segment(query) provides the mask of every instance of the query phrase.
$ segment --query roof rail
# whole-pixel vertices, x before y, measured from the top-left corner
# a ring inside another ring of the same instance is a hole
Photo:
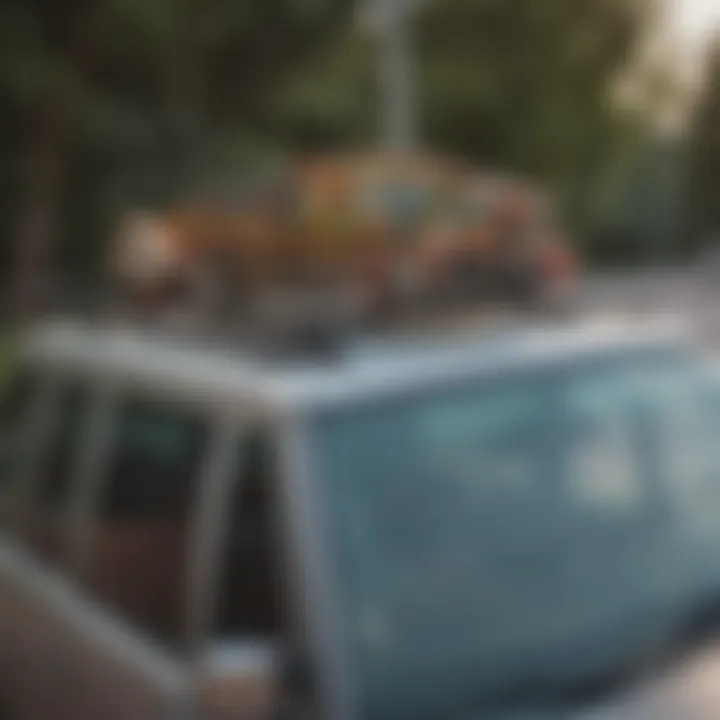
[[[69,302],[55,303],[55,309],[46,315],[47,319],[66,319],[109,328],[116,327],[149,333],[166,338],[181,338],[241,346],[244,351],[250,350],[264,356],[330,358],[337,357],[358,327],[357,315],[347,298],[312,295],[305,293],[275,293],[271,296],[259,297],[239,310],[222,313],[210,312],[196,305],[168,304],[151,307],[136,302],[124,295],[93,296],[93,303]]]
[[[333,359],[341,355],[351,340],[362,334],[385,338],[412,335],[454,336],[486,330],[508,329],[551,317],[545,312],[538,313],[508,306],[462,300],[402,307],[382,318],[368,321],[360,300],[346,289],[324,289],[317,291],[292,288],[256,296],[235,307],[225,307],[220,311],[196,302],[173,301],[151,305],[129,295],[106,288],[104,292],[92,294],[93,303],[64,303],[63,316],[111,326],[116,325],[162,335],[242,347],[243,351],[248,351],[270,357],[311,357],[315,359]],[[561,313],[552,315],[554,320],[573,319]]]

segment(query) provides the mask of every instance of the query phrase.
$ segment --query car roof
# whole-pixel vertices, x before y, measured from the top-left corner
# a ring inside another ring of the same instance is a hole
[[[347,342],[340,354],[324,357],[265,357],[246,345],[120,325],[104,325],[71,320],[44,322],[28,332],[21,347],[24,358],[45,368],[60,367],[73,372],[132,378],[148,385],[232,403],[251,401],[290,411],[322,406],[350,403],[518,369],[575,362],[653,346],[672,346],[684,342],[687,333],[680,322],[665,320],[638,324],[615,320],[588,319],[565,324],[525,326],[511,323],[506,326],[464,330],[460,337],[450,334],[433,337],[411,334],[388,337],[359,337]]]

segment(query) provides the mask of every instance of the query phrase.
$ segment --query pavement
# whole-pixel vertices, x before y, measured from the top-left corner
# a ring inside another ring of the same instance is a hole
[[[657,311],[684,312],[694,312],[699,305],[703,306],[712,301],[713,289],[720,300],[720,269],[717,273],[715,289],[709,276],[703,274],[694,268],[681,267],[679,268],[659,268],[595,273],[586,278],[583,283],[580,294],[581,302],[586,309],[649,312]]]
[[[720,349],[720,268],[711,271],[690,267],[675,267],[599,273],[590,276],[583,281],[579,299],[582,311],[594,314],[617,314],[642,321],[642,317],[670,314],[687,320],[697,331],[702,341]]]

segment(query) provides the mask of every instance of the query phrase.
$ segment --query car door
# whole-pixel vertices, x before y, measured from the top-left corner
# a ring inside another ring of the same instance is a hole
[[[240,425],[228,424],[225,448],[225,467],[204,490],[203,541],[197,547],[194,613],[200,699],[204,718],[221,720],[234,717],[265,718],[277,711],[282,691],[282,660],[293,636],[299,636],[286,569],[288,565],[288,536],[280,515],[279,485],[275,433],[269,428],[249,427],[246,419]]]
[[[107,395],[105,408],[90,424],[101,432],[95,452],[90,451],[80,472],[83,490],[71,509],[72,526],[68,546],[75,574],[72,592],[53,598],[64,628],[56,657],[65,664],[63,680],[52,685],[56,717],[117,720],[190,716],[192,708],[192,673],[187,650],[187,596],[189,559],[193,545],[197,494],[214,450],[214,423],[212,411],[140,390],[116,389]]]
[[[9,661],[9,674],[14,677],[9,682],[9,715],[25,718],[46,717],[54,708],[54,687],[62,684],[68,665],[64,662],[62,636],[64,622],[57,612],[59,600],[70,589],[70,579],[65,550],[65,507],[76,484],[76,463],[82,435],[83,416],[92,400],[91,385],[50,372],[44,372],[39,383],[36,402],[32,403],[26,436],[20,445],[21,463],[18,469],[17,520],[14,539],[6,544],[3,562],[4,643],[14,655]]]
[[[0,716],[7,718],[21,716],[38,683],[38,658],[42,657],[43,635],[35,630],[37,626],[33,604],[29,603],[24,579],[30,560],[20,540],[22,499],[26,492],[31,473],[32,462],[37,456],[48,428],[49,412],[54,400],[52,384],[47,377],[42,377],[36,372],[23,368],[8,383],[3,392],[1,409],[0,492]]]

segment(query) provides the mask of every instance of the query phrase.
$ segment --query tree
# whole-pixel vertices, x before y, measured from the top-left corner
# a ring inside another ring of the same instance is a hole
[[[688,143],[687,218],[687,241],[688,249],[696,248],[708,238],[720,236],[720,37],[708,53],[708,70],[704,92],[697,105],[697,110],[691,126]]]
[[[266,133],[284,147],[291,147],[301,151],[323,151],[372,144],[376,138],[377,95],[375,62],[373,43],[351,24],[330,43],[303,63],[269,94],[259,109],[260,123]]]
[[[639,42],[653,15],[646,0],[434,0],[426,4],[416,29],[420,69],[421,131],[426,147],[480,163],[534,175],[560,192],[574,211],[575,225],[583,229],[597,213],[603,183],[629,151],[627,145],[637,140],[639,119],[635,113],[619,111],[612,96],[624,68],[633,63]],[[350,28],[325,59],[286,84],[285,91],[269,113],[294,142],[317,139],[331,144],[371,142],[376,136],[376,95],[372,90],[375,74],[373,48],[359,39],[356,28]],[[313,130],[298,137],[298,128]]]
[[[0,5],[0,92],[19,176],[17,231],[15,235],[20,306],[29,311],[37,305],[67,207],[66,194],[75,181],[107,196],[121,188],[128,201],[133,194],[159,197],[159,187],[175,192],[192,172],[209,139],[240,120],[251,128],[259,101],[298,60],[321,43],[351,5],[351,0],[137,0],[8,0]]]
[[[443,0],[429,6],[422,24],[421,44],[424,60],[424,95],[425,123],[429,140],[484,161],[494,161],[549,175],[582,165],[595,165],[607,130],[609,94],[620,69],[631,60],[644,22],[644,4],[625,0],[590,0],[580,3],[570,0],[552,0],[540,3],[529,0]]]
[[[639,42],[653,17],[645,0],[549,0],[543,3],[530,0],[441,0],[429,6],[422,20],[420,43],[423,59],[423,99],[425,134],[432,147],[445,149],[481,163],[526,173],[545,183],[559,197],[574,234],[587,243],[602,219],[604,196],[640,131],[638,114],[619,110],[614,97],[619,77],[634,62]]]

